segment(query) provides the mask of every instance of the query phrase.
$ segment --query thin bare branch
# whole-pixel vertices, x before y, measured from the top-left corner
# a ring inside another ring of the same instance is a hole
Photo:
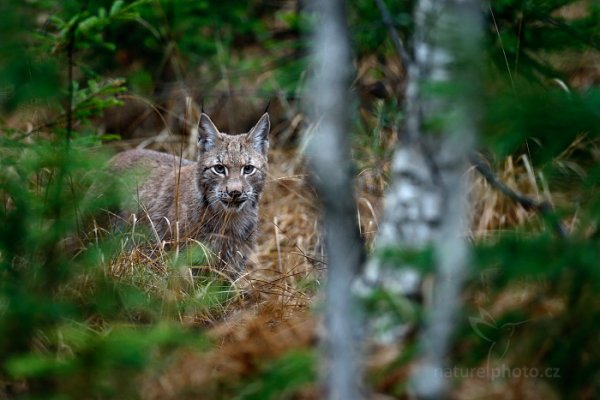
[[[379,10],[382,17],[383,22],[386,26],[393,44],[403,64],[405,71],[407,71],[409,67],[412,62],[411,58],[406,49],[403,42],[399,36],[394,26],[392,18],[383,0],[374,0]]]
[[[480,154],[473,154],[468,158],[478,172],[483,176],[490,185],[498,190],[514,202],[529,210],[534,210],[544,216],[551,224],[553,229],[559,237],[564,238],[568,236],[567,231],[556,215],[551,204],[547,201],[540,202],[515,191],[509,187],[496,176],[489,166],[486,160]]]

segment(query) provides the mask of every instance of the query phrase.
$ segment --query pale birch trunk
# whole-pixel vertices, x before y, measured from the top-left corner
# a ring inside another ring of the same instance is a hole
[[[328,273],[326,285],[325,325],[326,333],[324,345],[324,383],[328,399],[351,400],[360,398],[361,382],[359,345],[361,324],[358,304],[351,291],[351,285],[364,261],[364,248],[360,238],[356,217],[352,180],[352,166],[350,160],[350,117],[352,109],[349,88],[353,72],[350,47],[346,25],[345,5],[343,0],[314,1],[313,5],[317,18],[313,38],[313,50],[312,57],[314,72],[311,82],[308,107],[313,109],[314,129],[307,148],[307,154],[313,181],[323,206],[323,221],[325,233]]]
[[[406,96],[406,135],[394,154],[390,188],[384,200],[384,212],[376,245],[376,254],[387,247],[419,251],[431,245],[434,250],[436,271],[431,303],[426,311],[425,327],[421,337],[422,359],[411,380],[411,386],[418,398],[441,398],[446,394],[443,367],[450,343],[450,337],[460,303],[459,296],[468,261],[468,246],[465,239],[467,228],[467,193],[464,176],[476,131],[478,78],[481,54],[482,20],[479,2],[472,0],[418,0],[415,11],[414,58],[407,67],[409,78]],[[365,296],[375,288],[389,292],[394,296],[412,297],[419,294],[423,276],[416,266],[408,263],[397,265],[373,256],[368,263],[358,287]],[[402,324],[390,324],[390,317],[381,312],[372,322],[373,329],[379,330],[380,339],[390,341],[399,339],[407,327]]]

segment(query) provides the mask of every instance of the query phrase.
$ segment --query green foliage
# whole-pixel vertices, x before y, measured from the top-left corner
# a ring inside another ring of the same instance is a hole
[[[5,110],[32,101],[46,101],[54,114],[53,118],[37,131],[27,132],[2,127],[0,141],[0,394],[14,382],[26,382],[26,388],[14,394],[32,398],[138,398],[141,388],[134,381],[143,373],[159,367],[166,354],[187,345],[200,351],[205,346],[203,336],[184,330],[178,322],[178,308],[165,302],[165,292],[153,290],[159,276],[141,264],[138,275],[112,276],[107,272],[116,257],[123,252],[124,236],[115,235],[109,240],[96,235],[93,243],[82,242],[88,232],[90,218],[101,209],[109,209],[119,203],[119,187],[112,181],[110,194],[101,197],[87,196],[91,184],[103,186],[103,181],[113,179],[99,173],[108,157],[96,147],[100,141],[113,138],[109,135],[97,137],[92,119],[105,109],[122,103],[115,97],[125,90],[124,80],[95,77],[82,84],[78,81],[65,82],[55,69],[46,71],[50,64],[41,57],[46,51],[61,55],[62,64],[68,67],[67,48],[72,45],[75,50],[111,49],[102,36],[111,24],[139,18],[138,9],[148,1],[129,2],[115,1],[105,8],[99,7],[94,12],[74,6],[75,2],[64,2],[60,10],[52,14],[47,29],[24,46],[17,45],[24,31],[34,27],[3,23],[1,28],[6,34],[0,57],[3,67],[0,73],[0,83],[6,96],[0,99]],[[34,2],[14,7],[1,6],[7,15],[20,15],[52,8],[57,4]],[[197,295],[195,309],[221,307],[228,299],[211,293],[211,297]],[[69,82],[73,90],[72,102],[50,103],[50,99],[65,97]],[[69,114],[73,128],[70,143],[64,140]],[[27,76],[21,79],[13,73],[23,66]],[[78,11],[68,15],[65,11],[74,8]]]
[[[599,149],[600,105],[596,73],[580,67],[594,65],[598,56],[600,33],[598,4],[565,0],[536,2],[516,0],[492,1],[487,14],[485,54],[481,55],[484,67],[483,98],[479,110],[472,110],[481,118],[481,146],[492,161],[503,162],[507,156],[527,155],[534,172],[533,181],[555,200],[553,215],[537,217],[546,224],[528,224],[474,242],[471,269],[463,298],[466,304],[461,315],[450,366],[485,369],[500,366],[517,369],[524,366],[541,371],[558,371],[558,376],[537,376],[560,397],[597,397],[600,393],[598,382],[600,340],[597,333],[600,311],[597,294],[600,289],[599,257],[600,191]],[[367,310],[374,320],[390,314],[398,321],[419,321],[418,313],[401,312],[412,308],[378,290],[367,301]],[[411,252],[391,248],[374,255],[387,265],[414,266],[427,273],[433,272],[434,259],[431,251]],[[445,95],[448,90],[469,90],[464,84],[451,87],[425,87],[426,93],[434,98]],[[560,238],[551,227],[557,222],[567,226],[568,237]],[[512,385],[510,378],[499,378],[498,384]],[[375,48],[379,42],[362,37]],[[395,10],[395,18],[402,18],[403,11]],[[593,77],[586,80],[579,77],[587,72]],[[388,323],[383,330],[393,328],[396,324]],[[401,34],[411,34],[402,26]],[[384,32],[369,32],[373,37]]]
[[[126,5],[121,0],[117,0],[112,3],[108,9],[101,6],[91,8],[84,6],[79,13],[69,15],[70,19],[63,19],[58,15],[53,15],[48,21],[53,27],[54,33],[47,36],[53,49],[59,49],[69,46],[71,41],[76,49],[104,48],[110,50],[115,50],[116,46],[114,43],[105,41],[104,34],[105,30],[111,25],[123,21],[130,21],[138,19],[140,16],[138,11],[141,5],[149,3],[149,0],[140,0],[134,1]],[[70,8],[67,1],[65,9]]]
[[[572,0],[562,0],[535,2],[524,0],[499,0],[492,2],[488,21],[492,26],[488,37],[491,53],[499,70],[507,71],[514,76],[522,75],[529,79],[539,79],[541,75],[562,78],[561,72],[550,63],[548,58],[539,56],[544,53],[549,54],[563,51],[576,52],[592,48],[600,49],[600,8],[593,1],[588,4],[578,3]],[[570,18],[561,15],[559,11],[564,10],[566,6],[587,8],[587,13],[580,17]]]
[[[301,38],[314,17],[299,10],[258,1],[114,0],[64,1],[0,2],[0,109],[9,113],[29,104],[49,111],[51,118],[29,132],[7,127],[0,119],[0,398],[8,384],[25,381],[24,398],[139,398],[139,377],[160,371],[174,351],[185,349],[201,352],[209,345],[203,335],[180,327],[181,316],[216,315],[239,300],[240,294],[228,282],[209,274],[190,277],[188,268],[200,269],[207,259],[203,248],[191,246],[163,256],[160,272],[133,255],[131,245],[143,237],[125,230],[107,238],[100,235],[86,238],[88,217],[119,202],[119,194],[98,199],[85,196],[91,184],[109,178],[95,173],[108,158],[98,150],[99,143],[118,138],[111,133],[98,137],[97,120],[108,108],[119,106],[124,91],[158,97],[171,81],[198,77],[197,87],[208,92],[224,80],[235,89],[250,83],[258,95],[284,94],[288,99],[299,95],[307,69],[306,44]],[[546,225],[532,224],[475,245],[473,267],[466,293],[483,291],[491,307],[517,287],[526,286],[531,300],[518,307],[504,307],[477,333],[467,317],[482,318],[478,308],[466,305],[452,358],[457,365],[479,366],[490,358],[490,344],[479,333],[509,349],[506,354],[491,352],[508,364],[560,369],[561,378],[546,380],[565,399],[598,392],[598,317],[600,200],[598,146],[600,97],[597,84],[577,87],[568,80],[580,61],[600,47],[600,8],[594,2],[494,0],[487,16],[484,97],[481,105],[482,141],[495,159],[527,153],[541,185],[548,185],[550,193],[559,192],[554,220],[576,221],[568,239],[557,239]],[[259,366],[257,373],[226,385],[226,394],[238,398],[291,398],[316,379],[316,361],[313,353],[293,352]],[[393,81],[392,93],[368,106],[376,121],[362,121],[353,140],[360,165],[385,176],[394,139],[390,139],[402,122],[400,86]],[[397,59],[376,5],[372,0],[349,2],[350,29],[358,62],[376,60],[368,75],[379,82],[390,78],[389,61]],[[383,333],[399,321],[421,322],[421,309],[411,301],[378,290],[365,304],[373,316],[392,315],[378,325]],[[414,266],[425,273],[433,272],[434,252],[387,249],[377,256],[387,263]],[[386,2],[395,26],[410,50],[413,2]],[[409,350],[386,370],[375,373],[374,382],[385,382],[417,354],[409,343]],[[497,328],[522,321],[508,343]],[[390,390],[398,398],[406,392],[406,381],[397,378]],[[72,112],[71,144],[65,144],[69,107]],[[128,273],[111,270],[125,257]],[[305,281],[307,294],[315,294],[316,281]],[[441,96],[448,88],[431,88],[431,96]],[[578,7],[571,17],[564,13],[564,6]],[[67,81],[69,63],[73,68],[73,81]],[[550,314],[547,303],[560,304]],[[72,88],[72,104],[67,100],[70,83]]]
[[[28,144],[3,136],[2,155],[0,159],[0,194],[2,201],[0,212],[0,298],[0,311],[0,357],[2,368],[1,375],[13,378],[28,378],[32,394],[51,394],[53,389],[45,386],[51,381],[58,386],[58,379],[66,375],[80,372],[72,365],[80,362],[79,355],[63,359],[54,351],[51,344],[38,345],[42,333],[47,334],[57,329],[69,320],[85,321],[87,306],[73,302],[71,296],[56,295],[72,282],[95,269],[102,271],[103,265],[97,257],[74,257],[68,249],[68,243],[78,231],[81,216],[89,213],[81,196],[85,192],[80,185],[89,186],[91,177],[88,172],[101,163],[75,141],[71,148],[62,143],[39,141]],[[91,298],[85,301],[95,301]]]
[[[489,99],[488,112],[486,116],[486,140],[497,152],[500,157],[526,151],[526,146],[536,165],[542,165],[556,158],[581,135],[585,135],[591,139],[600,137],[600,116],[597,111],[600,106],[600,92],[596,88],[583,93],[567,93],[560,89],[520,86],[518,94],[511,91],[496,93]],[[508,114],[511,118],[507,119]]]
[[[109,332],[96,332],[83,325],[66,324],[57,328],[49,337],[45,338],[46,353],[34,352],[13,357],[6,361],[7,375],[14,379],[27,379],[33,389],[38,381],[48,386],[40,388],[40,394],[47,396],[53,392],[60,393],[61,398],[78,398],[85,397],[108,398],[138,398],[141,390],[140,384],[135,382],[140,372],[159,367],[157,361],[174,348],[184,345],[191,350],[202,351],[206,346],[205,342],[176,328],[161,325],[145,328],[135,328],[113,325]]]
[[[169,353],[185,346],[201,352],[206,343],[203,336],[180,327],[179,316],[222,309],[235,296],[230,287],[213,279],[195,280],[183,300],[169,303],[170,285],[179,285],[179,269],[203,261],[203,252],[189,249],[172,266],[172,277],[168,280],[140,264],[137,274],[126,274],[120,278],[106,273],[122,251],[122,235],[94,244],[79,244],[79,238],[86,230],[84,222],[100,208],[109,208],[118,202],[118,191],[99,200],[86,195],[91,184],[97,184],[104,176],[92,173],[107,159],[84,137],[74,139],[68,146],[59,134],[55,140],[37,139],[24,142],[17,136],[2,136],[0,146],[0,279],[0,388],[14,380],[25,380],[28,386],[27,395],[45,397],[56,395],[75,399],[87,396],[101,398],[138,398],[141,388],[131,383],[142,373],[149,373],[160,367]]]
[[[499,272],[495,278],[499,289],[524,276],[534,280],[546,280],[550,282],[556,282],[561,292],[582,295],[575,291],[575,287],[586,287],[594,291],[600,290],[600,272],[596,265],[600,252],[600,244],[597,239],[588,240],[573,238],[569,240],[558,240],[546,234],[540,234],[528,239],[518,235],[508,235],[492,245],[483,245],[476,248],[477,265],[488,268],[493,265]]]
[[[392,51],[387,38],[388,33],[387,28],[382,22],[381,14],[374,1],[370,0],[361,0],[348,3],[349,13],[349,24],[354,43],[355,49],[359,56],[375,53],[378,54],[386,54],[386,49],[388,57]],[[407,42],[412,29],[412,13],[413,1],[400,2],[388,1],[384,1],[390,13],[394,27],[397,29]]]
[[[375,255],[384,263],[400,265],[410,265],[424,273],[432,273],[435,267],[434,252],[431,247],[425,247],[427,248],[417,250],[413,249],[400,249],[396,247],[389,247],[382,249]]]
[[[596,298],[600,285],[600,274],[597,267],[600,245],[597,238],[589,240],[574,238],[560,241],[544,234],[526,238],[519,234],[512,234],[502,238],[493,244],[483,244],[475,248],[477,270],[473,276],[485,281],[485,294],[493,302],[505,292],[518,288],[529,300],[514,307],[510,307],[494,317],[495,321],[481,325],[486,330],[476,333],[466,319],[458,335],[461,348],[455,358],[459,364],[469,366],[498,361],[516,367],[525,365],[540,371],[556,371],[557,375],[546,377],[548,382],[567,398],[577,396],[582,390],[592,393],[600,393],[596,377],[600,366],[600,343],[596,328],[600,320],[600,309]],[[561,306],[554,312],[540,311],[553,302]],[[490,354],[492,343],[502,350]],[[469,315],[477,315],[477,310],[466,310]],[[472,282],[469,286],[477,288],[482,283]]]
[[[260,376],[256,377],[246,385],[239,395],[234,398],[239,399],[256,400],[265,399],[282,399],[293,398],[292,394],[299,389],[308,384],[316,381],[315,358],[314,354],[307,352],[291,352],[269,363],[263,367]]]
[[[34,101],[46,101],[55,97],[59,87],[58,71],[55,59],[44,57],[39,53],[31,50],[36,46],[36,42],[26,32],[34,31],[35,28],[24,7],[13,7],[10,2],[1,2],[0,7],[0,36],[2,40],[0,47],[0,109],[7,110],[14,110],[17,105]]]
[[[491,38],[489,47],[497,69],[488,79],[483,132],[483,138],[498,157],[526,153],[545,178],[539,185],[548,185],[551,191],[563,192],[568,199],[557,205],[557,216],[551,217],[559,221],[564,216],[585,215],[569,237],[560,239],[547,231],[526,229],[502,235],[492,242],[479,244],[475,248],[473,279],[469,286],[484,291],[490,307],[516,288],[521,288],[530,300],[516,307],[508,307],[496,314],[494,323],[489,324],[488,341],[476,335],[466,319],[456,341],[463,348],[454,356],[459,364],[475,365],[498,362],[516,367],[526,365],[539,371],[556,370],[560,375],[544,377],[562,397],[574,397],[586,393],[600,393],[597,381],[599,341],[594,328],[599,322],[600,309],[594,298],[600,287],[600,275],[597,267],[600,248],[596,231],[600,220],[597,154],[600,121],[597,85],[578,90],[567,89],[565,81],[571,72],[569,64],[556,62],[559,58],[585,57],[598,48],[600,29],[597,6],[591,5],[585,16],[568,19],[558,12],[565,5],[583,8],[587,6],[569,1],[535,3],[519,1],[499,1],[492,4],[499,35]],[[562,305],[554,312],[539,312],[553,302]],[[490,352],[492,341],[496,347],[507,349],[504,354]],[[466,310],[470,315],[477,315],[477,310]],[[485,275],[485,287],[481,288],[481,281]]]

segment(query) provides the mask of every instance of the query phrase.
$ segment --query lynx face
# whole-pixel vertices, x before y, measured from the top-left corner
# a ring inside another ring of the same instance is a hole
[[[270,125],[268,114],[264,114],[253,128],[247,133],[235,135],[219,132],[210,119],[206,114],[202,114],[199,125],[199,145],[197,183],[206,205],[216,212],[231,212],[236,213],[249,208],[256,209],[266,181],[267,167],[268,136]]]

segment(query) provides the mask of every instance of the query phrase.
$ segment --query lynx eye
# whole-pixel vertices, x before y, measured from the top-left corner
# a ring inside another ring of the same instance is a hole
[[[226,167],[220,164],[218,164],[214,166],[213,165],[212,170],[213,172],[219,175],[225,175],[226,173]]]
[[[253,166],[251,165],[247,165],[243,167],[242,171],[244,175],[249,175],[253,174],[256,170],[257,169]]]

